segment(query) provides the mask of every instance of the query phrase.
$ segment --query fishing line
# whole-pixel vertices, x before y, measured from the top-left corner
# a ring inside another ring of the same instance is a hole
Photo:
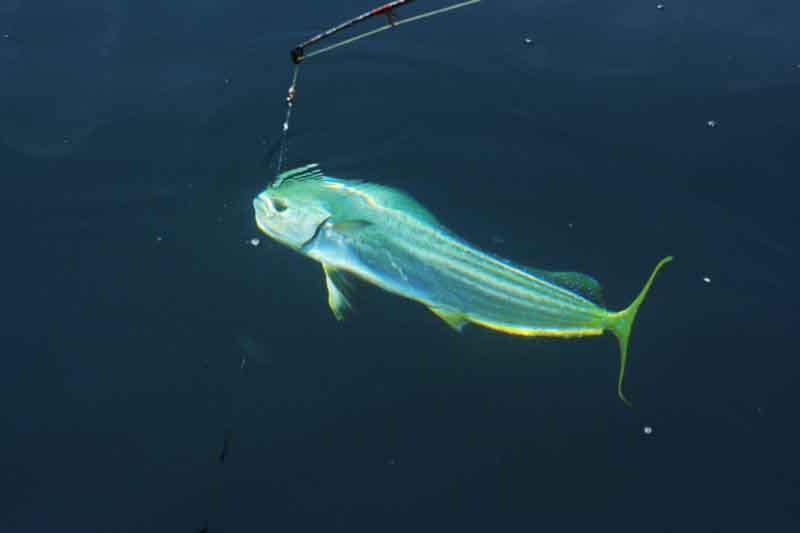
[[[276,172],[277,175],[281,172],[284,160],[288,151],[288,133],[291,116],[295,94],[297,79],[300,65],[297,63],[294,68],[291,83],[288,90],[286,115],[282,130],[280,148]]]
[[[382,32],[405,24],[422,20],[475,4],[482,0],[467,0],[397,21],[394,10],[415,0],[394,0],[330,28],[299,44],[290,51],[291,59],[295,65],[290,86],[288,90],[286,115],[281,136],[281,146],[277,163],[276,174],[280,174],[288,152],[288,133],[290,125],[290,120],[296,94],[297,80],[300,63],[307,59],[321,55],[341,47]],[[387,15],[388,23],[375,29],[367,31],[306,54],[306,48],[318,43],[338,33],[370,18],[383,14]]]

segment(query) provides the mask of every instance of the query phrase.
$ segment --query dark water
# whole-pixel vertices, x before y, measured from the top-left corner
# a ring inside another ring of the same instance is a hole
[[[495,252],[536,267],[585,271],[602,279],[611,308],[627,306],[660,256],[677,256],[655,283],[634,330],[626,389],[635,406],[629,410],[614,395],[618,351],[611,336],[571,341],[513,338],[472,327],[459,337],[421,306],[367,288],[359,299],[358,314],[340,325],[328,310],[319,266],[268,241],[256,247],[250,199],[271,180],[290,72],[289,48],[310,34],[374,6],[370,0],[323,2],[36,2],[1,0],[0,10],[0,162],[4,192],[3,347],[0,393],[0,532],[213,531],[792,531],[800,527],[798,450],[798,185],[800,170],[800,4],[789,1],[666,0],[662,10],[654,2],[496,1],[402,28],[309,61],[301,70],[291,134],[289,164],[319,161],[330,175],[372,179],[408,190],[465,237]],[[443,4],[425,0],[415,11]]]

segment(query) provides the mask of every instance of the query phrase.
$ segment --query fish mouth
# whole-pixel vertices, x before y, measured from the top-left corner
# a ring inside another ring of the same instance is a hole
[[[252,203],[255,213],[255,220],[258,227],[261,231],[269,235],[273,234],[266,222],[273,216],[266,204],[266,202],[259,197],[255,197]]]

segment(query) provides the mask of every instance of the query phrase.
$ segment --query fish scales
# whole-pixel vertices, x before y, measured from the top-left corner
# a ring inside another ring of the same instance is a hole
[[[512,267],[470,246],[459,239],[438,229],[409,224],[411,231],[400,231],[396,226],[388,236],[380,238],[374,247],[367,242],[375,233],[367,231],[351,239],[349,245],[359,252],[362,259],[368,254],[382,255],[402,253],[406,263],[427,265],[427,287],[449,287],[453,289],[443,294],[439,290],[435,303],[462,311],[469,316],[486,321],[495,321],[505,317],[505,322],[533,329],[569,326],[561,310],[570,312],[569,319],[576,329],[585,329],[587,324],[598,327],[601,308],[584,298]],[[407,296],[413,293],[413,287],[401,287],[398,279],[396,290]],[[370,262],[370,267],[378,272],[382,266],[379,260]],[[470,295],[470,301],[466,303],[460,295]],[[507,320],[511,314],[520,317],[515,321]],[[433,299],[435,294],[429,293],[428,297]]]

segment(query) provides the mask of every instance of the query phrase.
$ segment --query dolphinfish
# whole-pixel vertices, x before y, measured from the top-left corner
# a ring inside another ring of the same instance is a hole
[[[423,206],[407,194],[389,187],[364,181],[340,179],[324,175],[316,163],[281,173],[253,202],[257,226],[268,236],[321,263],[326,281],[329,305],[337,319],[341,319],[349,307],[347,278],[353,275],[395,294],[420,302],[459,332],[469,322],[511,334],[533,336],[580,337],[610,332],[618,338],[620,357],[617,390],[619,397],[627,404],[622,385],[626,365],[630,332],[637,311],[659,269],[673,258],[667,256],[658,263],[639,294],[628,307],[620,311],[607,310],[601,303],[600,286],[591,276],[575,272],[554,272],[522,267],[487,253],[470,244],[446,228]]]

